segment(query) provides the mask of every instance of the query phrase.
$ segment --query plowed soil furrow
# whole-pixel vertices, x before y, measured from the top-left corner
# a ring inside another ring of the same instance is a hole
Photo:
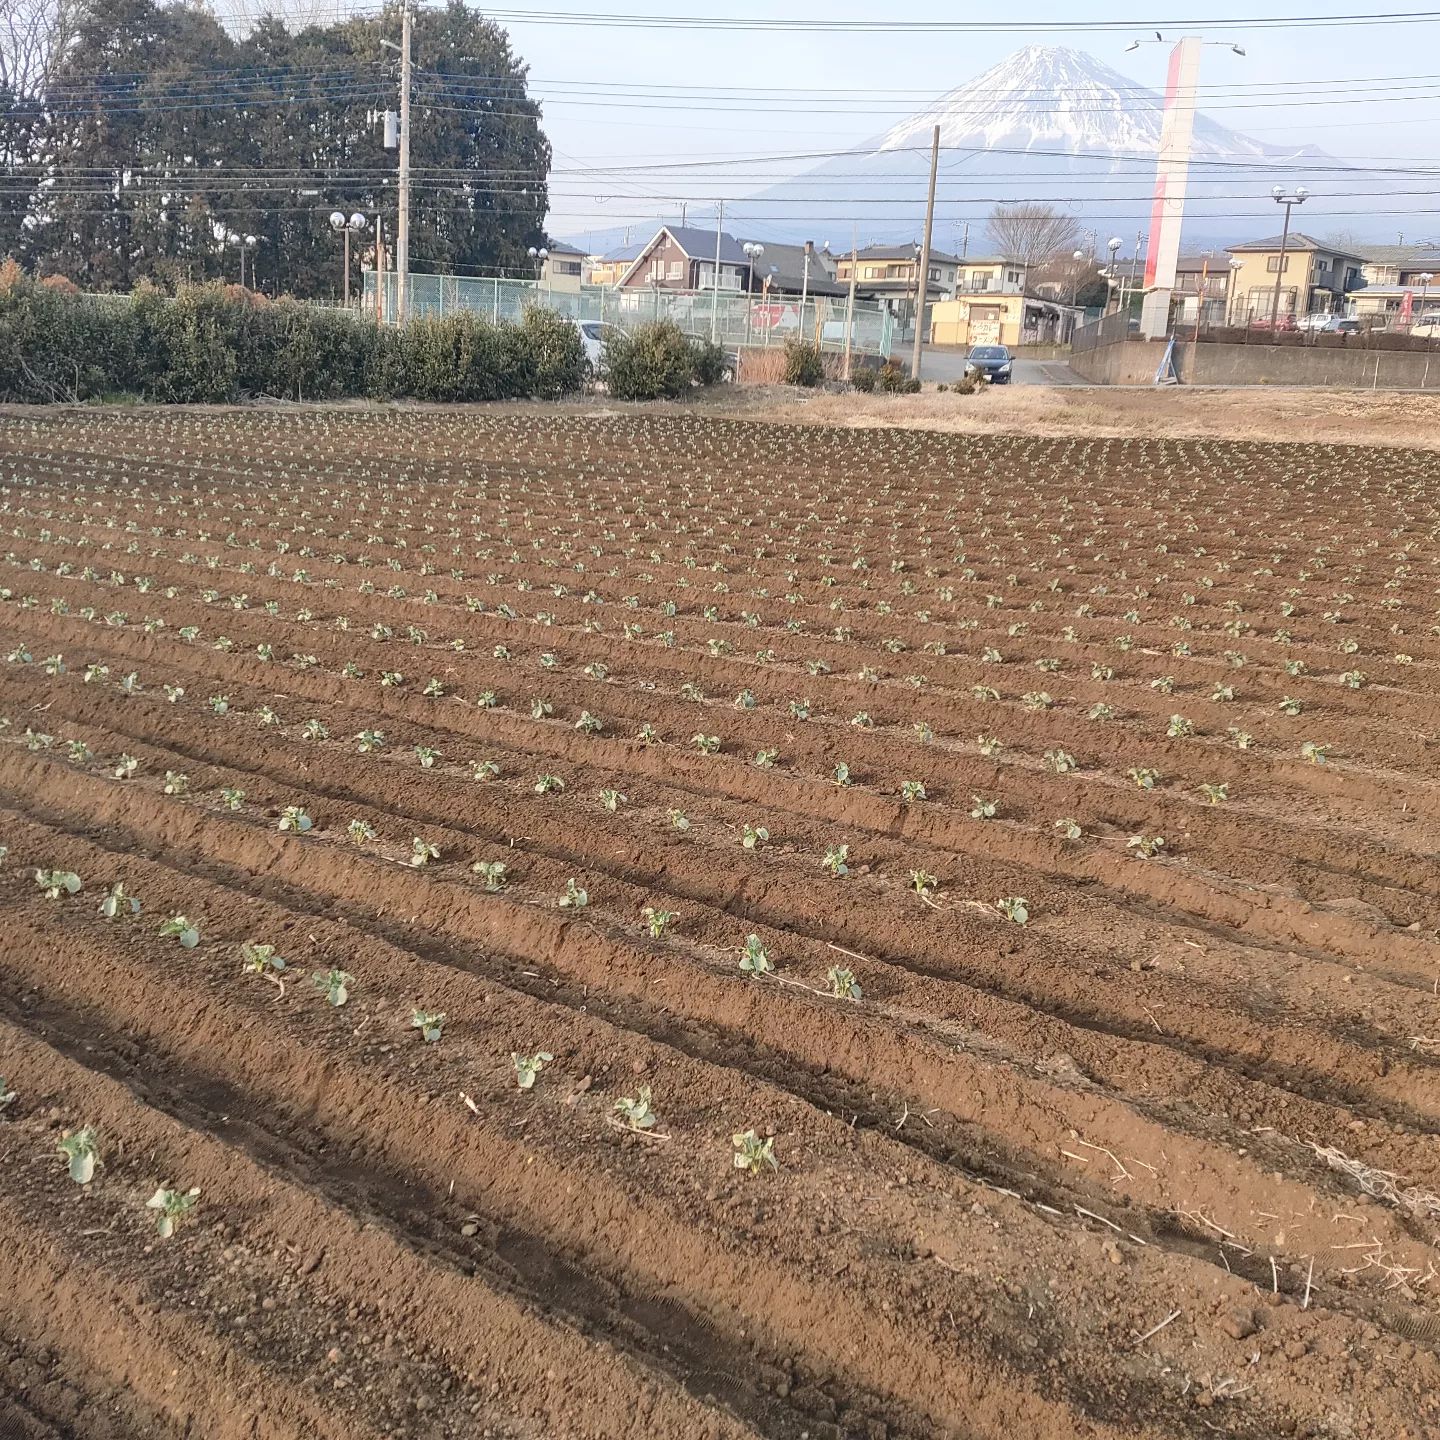
[[[1440,1425],[1440,878],[1440,792],[1434,780],[1440,458],[1324,447],[801,430],[673,415],[575,415],[534,408],[478,411],[59,412],[0,418],[0,1063],[0,1418],[26,1440],[270,1436],[880,1440],[884,1436],[1124,1440],[1431,1435]],[[67,1179],[59,1139],[94,1124],[102,1162],[87,1185]],[[169,1239],[144,1204],[159,1185],[201,1191]],[[175,915],[197,927],[193,949],[161,929]]]
[[[587,986],[608,974],[612,989],[651,996],[669,1012],[705,1024],[713,1014],[727,1030],[753,1033],[802,1071],[822,1076],[828,1069],[859,1082],[878,1071],[900,1082],[891,1099],[877,1107],[875,1094],[857,1102],[842,1089],[820,1088],[818,1101],[837,1114],[863,1115],[882,1132],[889,1114],[935,1106],[981,1132],[959,1136],[958,1155],[1005,1154],[1005,1141],[983,1135],[994,1123],[1000,1094],[1025,1118],[1009,1132],[1035,1135],[1038,1143],[1030,1153],[1018,1152],[1005,1166],[981,1160],[978,1168],[995,1183],[1019,1188],[1049,1202],[1072,1205],[1066,1190],[1096,1184],[1099,1190],[1079,1197],[1094,1204],[1123,1197],[1143,1208],[1129,1215],[1105,1206],[1121,1222],[1159,1238],[1178,1233],[1175,1216],[1199,1211],[1253,1247],[1267,1248],[1270,1222],[1264,1216],[1290,1215],[1290,1237],[1309,1235],[1309,1243],[1322,1251],[1321,1266],[1346,1258],[1333,1251],[1333,1223],[1326,1222],[1311,1230],[1300,1218],[1305,1211],[1317,1216],[1315,1194],[1282,1186],[1264,1197],[1250,1216],[1236,1202],[1260,1178],[1245,1165],[1240,1174],[1205,1126],[1190,1120],[1191,1135],[1171,1127],[1188,1112],[1155,1113],[1101,1100],[1093,1089],[1068,1093],[1063,1070],[1048,1080],[1023,1068],[1009,1075],[1003,1091],[996,1090],[998,1056],[945,1055],[929,1043],[876,1033],[872,1022],[846,1019],[850,1010],[799,1004],[786,989],[766,1004],[738,1003],[748,984],[708,973],[678,975],[662,987],[649,956],[625,939],[574,934],[574,927],[552,926],[527,906],[519,917],[530,931],[558,937],[517,951],[548,955],[542,965]],[[334,899],[363,906],[377,893],[373,883],[336,894],[326,883],[336,867],[311,846],[305,854],[266,837],[231,850],[219,843],[213,824],[203,832],[194,815],[174,817],[166,831],[177,860],[199,847],[239,862],[229,874],[230,884],[242,883],[247,872],[262,871],[272,880],[294,874],[277,895],[313,917],[327,913]],[[496,912],[497,901],[466,905],[467,924],[437,918],[456,913],[452,888],[409,871],[386,888],[409,888],[414,899],[391,898],[395,910],[425,914],[460,939],[506,948],[514,946],[515,917]],[[1159,1155],[1173,1165],[1182,1154],[1196,1157],[1187,1168],[1217,1171],[1211,1184],[1182,1196],[1172,1189],[1169,1177],[1144,1157]],[[1373,1124],[1365,1127],[1364,1148],[1377,1147],[1376,1163],[1403,1158],[1423,1165],[1424,1150],[1396,1131],[1388,1135]],[[1287,1131],[1313,1126],[1321,1135],[1345,1121],[1293,1100],[1281,1105],[1274,1116]],[[1123,1164],[1104,1181],[1071,1178],[1105,1147],[1140,1157],[1132,1172]],[[1269,1164],[1307,1174],[1307,1183],[1329,1188],[1327,1177],[1300,1162],[1300,1151],[1279,1149],[1268,1155]],[[110,822],[144,807],[128,799],[114,815],[93,800],[91,813]],[[1262,1155],[1267,1149],[1263,1133],[1245,1137],[1245,1149]],[[426,946],[399,927],[393,936],[399,943]],[[623,1018],[630,1028],[645,1031],[646,1024],[627,1011]],[[391,929],[381,914],[365,921],[373,929]],[[800,1044],[800,1035],[812,1032],[818,1043]],[[318,886],[322,895],[307,899],[306,891]],[[1044,1177],[1068,1171],[1057,1183]],[[665,1027],[649,1026],[669,1041]]]
[[[690,756],[576,732],[566,725],[529,720],[504,710],[476,711],[460,704],[439,704],[391,689],[365,697],[370,721],[398,716],[481,740],[495,740],[519,748],[543,747],[554,760],[602,766],[617,777],[637,773],[703,794],[717,792],[733,800],[782,800],[801,815],[890,834],[898,828],[917,834],[925,844],[974,857],[996,854],[1036,872],[1067,871],[1168,907],[1167,923],[1214,922],[1275,943],[1316,947],[1379,965],[1388,973],[1429,985],[1435,972],[1429,939],[1378,925],[1370,918],[1355,918],[1343,905],[1314,906],[1277,890],[1184,865],[1137,865],[1124,858],[1123,828],[1115,827],[1114,850],[1090,858],[1024,826],[1006,825],[979,828],[944,807],[912,807],[855,786],[840,792],[818,780],[781,771],[760,774],[718,758]],[[337,681],[311,670],[287,670],[281,678],[259,660],[223,653],[209,662],[230,680],[259,687],[281,680],[288,692],[318,704],[358,702],[353,682]],[[172,657],[152,636],[111,633],[110,645],[123,645],[133,661],[169,663]],[[1033,888],[1046,882],[1039,873],[1029,876]]]
[[[193,774],[196,785],[238,784],[271,809],[299,796],[284,787],[299,766],[307,771],[309,793],[344,797],[347,816],[368,818],[382,834],[398,838],[423,828],[445,853],[503,854],[528,897],[543,899],[560,891],[579,867],[599,909],[625,927],[644,905],[661,897],[683,904],[683,935],[720,952],[737,942],[736,921],[768,929],[790,965],[814,966],[818,978],[842,939],[868,993],[906,1016],[953,1016],[1033,1060],[1068,1054],[1088,1076],[1140,1096],[1167,1091],[1220,1114],[1281,1117],[1266,1089],[1237,1085],[1227,1094],[1215,1089],[1217,1062],[1295,1093],[1281,1101],[1285,1124],[1321,1133],[1348,1123],[1355,1110],[1429,1129],[1431,1072],[1398,1038],[1377,1051],[1350,1038],[1357,1019],[1351,1011],[1331,1018],[1263,1012],[1248,1020],[1245,993],[1222,989],[1218,997],[1180,981],[1158,983],[1152,1001],[1166,1017],[1167,1032],[1159,1035],[1149,1006],[1135,1008],[1128,1030],[1114,1021],[1129,1008],[1128,983],[1088,966],[1083,983],[1106,1008],[1081,1009],[1079,988],[1068,1005],[1055,998],[1073,986],[1076,956],[1058,957],[1050,984],[1019,989],[994,973],[1005,964],[1003,942],[992,967],[956,971],[944,958],[951,937],[930,938],[936,919],[911,896],[897,905],[872,894],[855,910],[840,896],[828,920],[804,916],[801,874],[780,874],[773,861],[762,869],[763,880],[745,878],[758,864],[739,848],[725,856],[692,842],[670,842],[657,854],[642,851],[619,824],[595,853],[609,857],[597,866],[567,836],[563,820],[532,812],[516,844],[510,820],[517,797],[489,798],[494,787],[471,787],[440,828],[421,819],[446,791],[444,776],[395,774],[367,786],[367,804],[343,775],[352,758],[332,766],[313,744],[296,753],[267,737],[221,745],[226,722],[214,721],[207,762],[227,758],[246,770]],[[124,743],[155,773],[187,763],[185,754],[151,750],[128,739]],[[136,720],[141,733],[174,713],[168,706],[150,713],[143,698],[127,702],[118,715]],[[1371,986],[1362,999],[1372,1028],[1385,1010],[1385,996]],[[1404,998],[1391,1007],[1394,1027],[1413,1023],[1413,1001]],[[1298,1100],[1300,1094],[1352,1107],[1339,1116]],[[971,932],[978,943],[993,950],[995,927],[982,925]],[[1039,1031],[1039,1012],[1037,1006],[1062,1022]],[[252,788],[257,775],[271,783],[263,793]],[[85,739],[104,744],[103,732],[85,731]],[[1121,1034],[1133,1043],[1116,1052]],[[1335,985],[1343,998],[1354,986]]]

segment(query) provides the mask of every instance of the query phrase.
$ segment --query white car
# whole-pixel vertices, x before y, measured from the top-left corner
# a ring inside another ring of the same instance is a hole
[[[618,327],[605,322],[593,321],[581,321],[578,326],[587,361],[593,373],[599,375],[604,345],[608,339],[621,333]]]

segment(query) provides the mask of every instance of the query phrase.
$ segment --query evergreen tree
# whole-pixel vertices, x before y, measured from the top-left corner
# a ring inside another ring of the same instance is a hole
[[[15,248],[39,272],[66,274],[84,289],[128,289],[144,279],[171,289],[187,281],[239,278],[239,237],[255,236],[252,272],[261,289],[311,298],[336,298],[341,290],[341,244],[328,225],[330,211],[363,212],[372,223],[358,249],[372,251],[375,218],[382,218],[388,248],[396,235],[396,154],[384,149],[379,111],[398,108],[398,58],[380,43],[401,33],[398,7],[379,16],[292,31],[271,17],[237,41],[208,12],[177,0],[85,0],[72,38],[45,78],[39,98],[0,104],[0,159],[24,157],[0,176],[0,254]],[[527,268],[527,247],[543,244],[550,151],[526,87],[526,71],[500,28],[453,0],[445,9],[419,11],[413,21],[411,259],[418,269]],[[44,186],[34,183],[43,166],[55,178]]]

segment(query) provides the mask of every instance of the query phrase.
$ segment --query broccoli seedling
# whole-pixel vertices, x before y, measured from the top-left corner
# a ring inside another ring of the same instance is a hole
[[[1077,821],[1069,817],[1064,817],[1054,821],[1054,828],[1063,840],[1072,841],[1079,840],[1082,836],[1083,832],[1081,827]]]
[[[1163,836],[1153,836],[1137,835],[1131,837],[1127,842],[1127,850],[1133,851],[1141,858],[1156,858],[1165,848],[1166,842]]]
[[[325,993],[327,1001],[333,1006],[340,1007],[347,1003],[349,996],[349,989],[355,982],[355,977],[342,969],[332,968],[324,971],[318,970],[312,973],[312,983],[315,988]]]
[[[560,777],[552,774],[543,774],[537,777],[534,787],[535,793],[546,794],[558,791],[564,791],[566,782]]]
[[[902,800],[907,803],[926,800],[927,796],[926,789],[923,783],[917,780],[903,780],[900,787]]]
[[[585,889],[578,887],[573,877],[566,880],[566,892],[558,898],[558,904],[560,908],[571,908],[580,909],[588,905],[588,893]]]
[[[160,1238],[171,1238],[180,1219],[193,1209],[201,1192],[197,1186],[183,1192],[162,1187],[146,1202],[146,1208],[156,1211],[156,1231]]]
[[[368,822],[362,819],[353,819],[348,823],[346,831],[348,837],[354,844],[364,844],[375,839],[377,832]]]
[[[1209,804],[1214,805],[1221,803],[1228,799],[1228,783],[1215,783],[1205,782],[1200,785],[1200,791]]]
[[[471,762],[471,770],[472,778],[478,781],[483,781],[495,778],[500,774],[500,766],[492,760],[476,760]]]
[[[124,780],[132,778],[138,767],[139,763],[137,759],[127,753],[122,753],[116,766],[112,773],[114,778]]]
[[[856,981],[853,971],[847,968],[832,965],[827,972],[827,983],[829,987],[829,994],[836,998],[858,1000],[862,999],[862,988]]]
[[[988,820],[994,818],[998,812],[998,804],[977,794],[972,796],[972,807],[969,813],[972,818],[978,820]]]
[[[425,841],[419,837],[413,837],[412,842],[412,851],[407,863],[413,867],[422,867],[427,865],[431,860],[439,860],[441,853],[438,847]]]
[[[661,938],[669,924],[679,918],[679,912],[673,912],[649,906],[642,908],[642,918],[653,938]]]
[[[63,1137],[59,1143],[59,1150],[67,1157],[69,1176],[75,1182],[84,1186],[92,1180],[96,1165],[100,1163],[98,1136],[94,1126],[87,1126]]]
[[[187,917],[180,914],[163,921],[158,933],[160,938],[177,938],[182,947],[189,949],[198,945],[200,933]]]
[[[1023,897],[1016,896],[1001,898],[995,902],[997,909],[1001,915],[1012,922],[1022,926],[1028,923],[1029,916],[1028,901]]]
[[[422,768],[433,768],[436,760],[440,758],[440,751],[433,747],[418,745],[413,747],[414,753]]]
[[[640,1131],[652,1130],[658,1122],[651,1106],[652,1092],[650,1086],[640,1086],[636,1097],[621,1097],[614,1104],[613,1111],[623,1118],[629,1129]]]
[[[672,808],[667,811],[673,827],[684,834],[690,827],[690,822],[682,810]]]
[[[755,976],[771,973],[774,967],[758,936],[752,933],[748,935],[741,950],[739,966],[742,972]]]
[[[1311,764],[1322,765],[1327,762],[1327,747],[1311,741],[1305,741],[1300,748],[1300,757]]]
[[[476,861],[471,868],[472,872],[481,875],[485,882],[484,887],[487,892],[495,893],[503,888],[508,867],[501,861]]]
[[[220,794],[225,807],[232,812],[237,812],[242,809],[245,797],[245,790],[231,787],[226,787],[221,790]]]
[[[131,916],[138,915],[141,910],[141,903],[138,899],[127,894],[123,883],[115,883],[102,899],[98,907],[100,915],[109,920],[121,915]]]
[[[368,729],[358,733],[356,737],[358,753],[372,753],[381,749],[385,743],[385,735],[383,731]]]
[[[611,813],[617,812],[619,805],[627,802],[628,797],[613,788],[606,788],[599,791],[599,797],[604,808]]]
[[[773,768],[779,756],[778,748],[762,748],[757,752],[753,762],[758,768]]]
[[[447,1018],[445,1012],[429,1012],[417,1008],[412,1011],[411,1028],[420,1030],[423,1041],[427,1043],[437,1043],[441,1038],[443,1027]]]
[[[251,942],[242,944],[243,973],[254,973],[267,978],[273,978],[272,972],[284,972],[288,966],[286,960],[277,953],[274,945]]]
[[[763,826],[758,826],[747,823],[743,826],[742,841],[742,846],[749,850],[755,850],[768,841],[770,837],[768,829]]]
[[[821,863],[822,868],[827,869],[835,878],[841,878],[848,874],[848,844],[828,847]]]
[[[533,1088],[537,1078],[544,1066],[553,1061],[554,1057],[550,1052],[540,1051],[526,1057],[512,1051],[512,1064],[516,1073],[518,1089],[529,1090]]]
[[[717,736],[697,733],[692,736],[692,744],[704,754],[712,755],[718,752],[721,746],[721,739]]]
[[[16,1092],[9,1089],[4,1076],[0,1074],[0,1112],[2,1112],[12,1104],[17,1097]]]
[[[772,1137],[761,1141],[754,1128],[732,1135],[732,1144],[735,1150],[733,1167],[747,1172],[752,1176],[758,1176],[766,1169],[774,1171],[779,1168],[774,1153],[774,1141]]]
[[[937,886],[939,882],[934,875],[920,869],[909,871],[910,882],[916,893],[923,898],[929,897]]]
[[[313,828],[313,821],[302,806],[291,806],[283,807],[278,824],[279,830],[299,833],[305,833]]]
[[[79,875],[74,872],[55,870],[38,870],[34,871],[34,880],[48,899],[58,899],[65,895],[73,895],[83,887]]]

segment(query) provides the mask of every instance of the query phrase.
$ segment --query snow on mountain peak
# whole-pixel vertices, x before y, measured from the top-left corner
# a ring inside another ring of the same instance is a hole
[[[938,123],[943,147],[991,150],[1054,151],[1072,154],[1155,155],[1159,146],[1164,95],[1140,85],[1090,55],[1068,47],[1028,46],[1011,54],[973,80],[945,94],[924,111],[902,121],[864,147],[875,152],[929,146],[931,128]],[[1268,147],[1197,114],[1194,153],[1197,158],[1264,158]]]

